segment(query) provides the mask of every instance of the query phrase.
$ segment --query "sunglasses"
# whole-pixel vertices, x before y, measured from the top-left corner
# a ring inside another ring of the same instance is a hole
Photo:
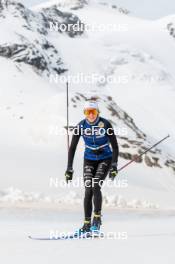
[[[85,111],[84,109],[84,113],[87,117],[88,116],[92,113],[94,115],[98,115],[98,113],[99,113],[97,109],[86,109]]]

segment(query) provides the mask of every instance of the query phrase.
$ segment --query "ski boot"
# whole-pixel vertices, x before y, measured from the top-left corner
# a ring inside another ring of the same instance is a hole
[[[85,236],[89,237],[91,233],[91,219],[89,218],[84,220],[84,224],[83,225],[81,229],[80,227],[80,229],[76,231],[76,236],[81,237],[81,236]]]
[[[100,234],[100,227],[102,223],[101,218],[101,214],[99,213],[94,213],[94,216],[92,224],[90,229],[93,234]]]

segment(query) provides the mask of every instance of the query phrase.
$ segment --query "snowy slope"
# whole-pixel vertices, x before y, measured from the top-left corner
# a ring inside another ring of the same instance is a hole
[[[85,76],[91,76],[95,74],[106,80],[102,83],[98,79],[91,83],[77,82],[70,82],[70,103],[71,125],[76,125],[83,116],[81,109],[86,98],[93,96],[98,97],[102,115],[111,120],[116,128],[125,128],[118,138],[121,152],[119,166],[125,163],[130,158],[169,133],[172,137],[152,153],[148,154],[142,161],[132,165],[120,175],[128,181],[128,188],[105,188],[106,199],[111,200],[111,204],[120,199],[116,194],[124,196],[126,203],[135,199],[143,204],[147,200],[155,204],[174,207],[174,190],[175,186],[174,169],[175,144],[174,113],[174,101],[175,97],[174,80],[174,52],[175,41],[169,33],[167,26],[172,21],[171,17],[153,22],[131,17],[124,12],[108,5],[99,4],[93,1],[59,1],[49,2],[29,10],[18,4],[8,1],[8,7],[0,5],[0,31],[2,36],[0,44],[0,66],[4,73],[0,77],[1,85],[0,113],[3,126],[1,122],[1,148],[2,166],[4,177],[1,181],[2,189],[12,186],[28,191],[43,192],[63,197],[70,189],[50,188],[49,183],[50,177],[62,179],[67,162],[66,135],[58,136],[57,130],[65,126],[66,122],[66,106],[65,83],[61,82],[49,82],[49,74],[56,76],[76,76],[81,73]],[[48,23],[51,18],[55,21],[63,21],[68,23],[67,18],[87,24],[96,26],[93,31],[88,30],[79,34],[73,34],[49,31]],[[74,162],[76,174],[75,179],[82,176],[82,150],[83,144],[81,141]],[[117,30],[109,30],[108,24],[118,24]],[[106,25],[106,30],[100,31],[96,28],[100,24]],[[81,197],[83,187],[74,191]],[[8,192],[3,192],[1,200],[6,199]],[[115,79],[114,83],[109,83],[109,77]],[[72,197],[70,192],[70,200],[76,200],[76,195]],[[9,199],[13,201],[13,190]],[[40,64],[45,66],[40,68]]]

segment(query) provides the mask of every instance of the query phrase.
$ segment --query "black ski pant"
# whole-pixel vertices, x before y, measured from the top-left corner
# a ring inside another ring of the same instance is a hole
[[[84,159],[84,181],[85,189],[84,206],[84,210],[85,218],[90,218],[92,214],[93,204],[94,206],[94,212],[97,213],[101,213],[102,203],[102,196],[101,189],[103,182],[105,179],[111,166],[112,158],[107,158],[109,159],[97,160],[90,160]]]

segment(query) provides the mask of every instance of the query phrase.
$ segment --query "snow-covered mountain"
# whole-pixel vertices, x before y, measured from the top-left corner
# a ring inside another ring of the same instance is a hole
[[[55,22],[67,24],[72,23],[72,24],[80,22],[76,16],[70,13],[65,13],[53,8],[51,10],[46,8],[43,12],[39,13],[35,13],[25,7],[20,3],[12,1],[1,1],[0,4],[1,32],[2,39],[1,37],[0,55],[4,57],[9,58],[16,62],[21,63],[25,63],[33,66],[37,70],[41,72],[51,73],[52,72],[60,73],[66,70],[63,65],[58,51],[50,41],[48,41],[47,36],[50,30],[49,23],[54,15]],[[69,30],[68,34],[73,37],[78,33]]]
[[[174,55],[175,42],[172,36],[172,16],[156,21],[148,21],[130,17],[127,10],[104,2],[79,0],[50,1],[29,9],[15,1],[0,1],[0,66],[3,73],[0,77],[1,89],[0,110],[1,124],[1,155],[3,162],[2,167],[5,177],[1,180],[3,189],[11,185],[24,189],[48,191],[49,177],[63,176],[66,165],[66,136],[57,135],[57,131],[66,125],[66,88],[62,78],[69,78],[70,98],[70,116],[71,126],[83,119],[82,106],[87,98],[96,98],[99,102],[102,116],[109,118],[118,132],[118,139],[120,147],[120,166],[169,133],[171,138],[139,160],[123,173],[129,181],[129,187],[125,190],[118,190],[129,199],[137,198],[142,200],[149,199],[162,204],[162,195],[166,195],[163,204],[173,205],[175,177],[174,173],[175,169],[175,128],[174,107],[175,91],[174,86],[175,82]],[[75,160],[75,167],[77,171],[77,176],[81,176],[81,172],[78,159],[82,158],[82,142]],[[72,29],[76,24],[82,25],[80,32]],[[50,28],[51,23],[57,26],[58,31]],[[66,31],[60,29],[61,24],[65,25]],[[90,81],[85,81],[85,77],[91,77]]]

